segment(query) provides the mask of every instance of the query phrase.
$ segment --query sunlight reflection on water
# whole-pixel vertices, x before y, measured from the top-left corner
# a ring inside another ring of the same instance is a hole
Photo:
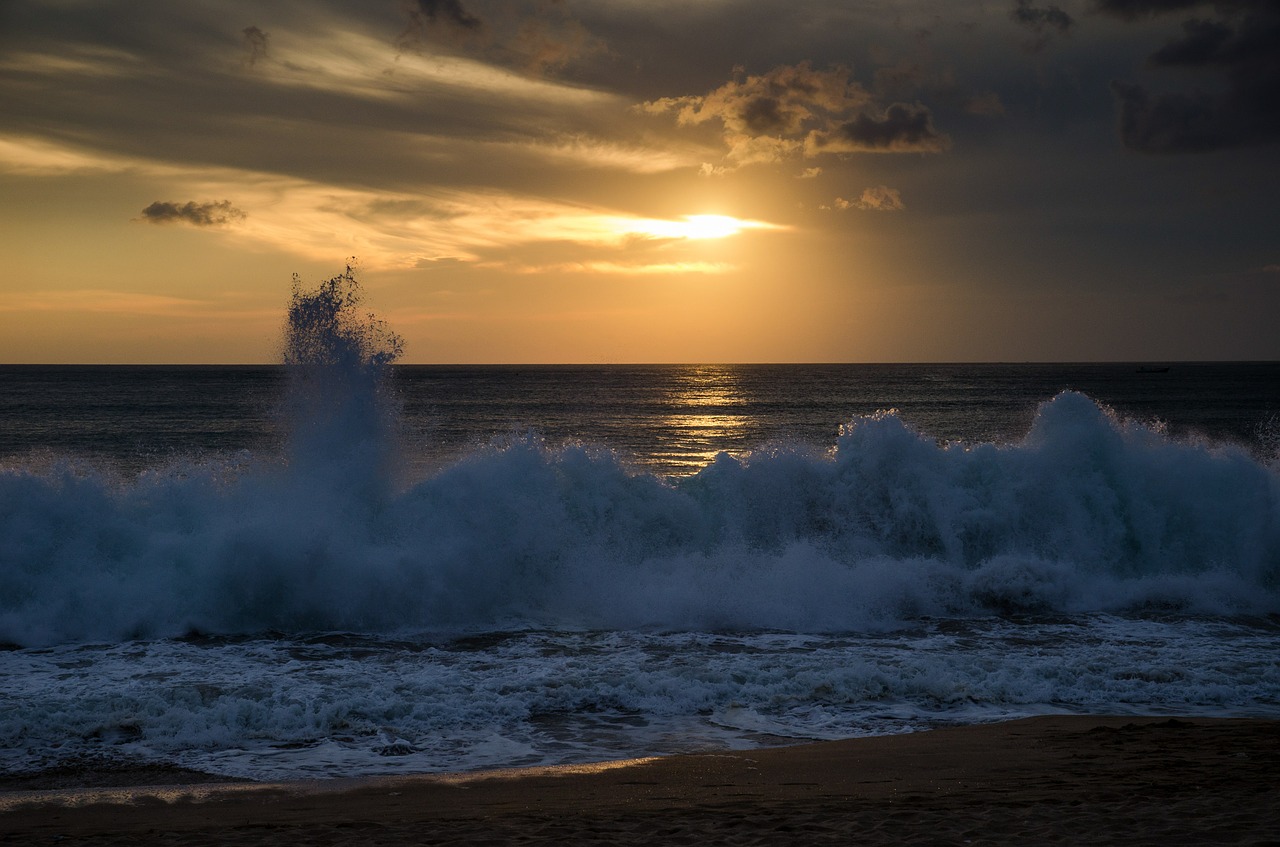
[[[749,450],[748,436],[750,419],[746,411],[748,400],[740,390],[738,369],[722,366],[698,366],[678,371],[663,401],[671,409],[661,417],[660,443],[654,457],[658,465],[691,473],[709,464],[721,451],[736,454]]]

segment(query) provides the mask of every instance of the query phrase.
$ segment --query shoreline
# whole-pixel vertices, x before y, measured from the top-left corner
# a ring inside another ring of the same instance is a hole
[[[126,844],[142,838],[174,844],[448,844],[657,843],[782,844],[845,843],[854,836],[864,844],[941,843],[1280,843],[1280,721],[1263,719],[1043,716],[1004,722],[773,748],[682,755],[629,761],[464,773],[276,783],[196,783],[0,792],[0,843]]]

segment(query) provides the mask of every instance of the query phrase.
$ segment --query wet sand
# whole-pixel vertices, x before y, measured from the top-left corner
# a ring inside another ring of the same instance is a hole
[[[0,844],[119,845],[441,845],[660,844],[664,845],[963,844],[1229,844],[1280,845],[1280,721],[1055,716],[919,733],[762,750],[681,756],[593,766],[497,771],[457,776],[427,776],[278,784],[193,784],[10,791],[0,794]]]

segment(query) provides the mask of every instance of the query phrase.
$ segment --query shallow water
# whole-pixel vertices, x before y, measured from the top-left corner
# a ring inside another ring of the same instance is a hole
[[[1280,716],[1280,667],[1274,659],[1278,625],[1266,620],[1080,616],[921,620],[910,628],[882,634],[522,631],[461,638],[394,639],[352,635],[188,639],[34,649],[8,654],[1,764],[10,771],[50,765],[76,757],[128,756],[228,775],[272,779],[464,770],[784,744],[1052,713]]]

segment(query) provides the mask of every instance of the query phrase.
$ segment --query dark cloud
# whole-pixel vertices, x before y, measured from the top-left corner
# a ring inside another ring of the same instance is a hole
[[[1139,83],[1117,80],[1111,85],[1120,109],[1120,130],[1123,143],[1133,149],[1149,153],[1193,153],[1280,142],[1280,4],[1273,0],[1239,0],[1214,4],[1215,18],[1193,18],[1182,23],[1182,34],[1149,56],[1146,64],[1151,68],[1216,72],[1226,78],[1223,90],[1212,93],[1201,89],[1155,94]],[[1202,6],[1182,0],[1119,2],[1115,0],[1099,0],[1099,10],[1127,19]]]
[[[518,58],[526,69],[541,72],[565,67],[575,60],[595,54],[608,53],[604,43],[593,35],[578,21],[570,17],[556,4],[543,10],[541,14],[529,17],[520,22],[517,32],[509,39],[509,50],[514,57]]]
[[[447,24],[464,29],[474,30],[483,27],[482,21],[465,10],[459,0],[416,0],[411,11],[411,15],[427,24],[434,24],[442,21]]]
[[[930,109],[920,104],[893,103],[879,116],[862,113],[828,133],[815,133],[809,138],[810,149],[815,152],[940,152],[950,147],[950,140],[934,128]]]
[[[1098,11],[1127,20],[1135,20],[1146,17],[1178,11],[1182,11],[1200,6],[1209,5],[1205,0],[1095,0],[1094,6]]]
[[[397,40],[399,50],[414,52],[420,51],[428,40],[449,43],[466,43],[481,35],[486,29],[482,21],[465,10],[458,0],[405,0],[405,8],[408,18],[405,28]]]
[[[1048,44],[1053,33],[1063,35],[1069,32],[1074,24],[1073,17],[1055,5],[1050,5],[1046,8],[1036,8],[1031,5],[1031,0],[1017,0],[1017,5],[1008,15],[1017,24],[1030,30],[1036,37],[1025,46],[1030,52],[1039,52]]]
[[[1183,24],[1185,36],[1182,40],[1171,42],[1151,56],[1148,61],[1152,66],[1174,66],[1178,65],[1191,66],[1207,64],[1213,62],[1230,43],[1234,35],[1234,30],[1223,22],[1208,20],[1189,20]]]
[[[793,66],[778,66],[764,75],[739,77],[705,95],[665,98],[642,105],[649,113],[675,112],[681,125],[699,124],[714,119],[722,122],[729,159],[737,165],[778,161],[796,155],[814,156],[832,153],[879,152],[883,153],[938,152],[949,148],[950,140],[934,128],[931,110],[919,103],[896,102],[883,109],[876,108],[875,97],[858,82],[850,80],[847,67],[816,70],[806,61]]]
[[[964,111],[969,114],[985,116],[999,116],[1005,113],[1003,102],[997,93],[993,90],[969,95],[964,101],[962,105]]]
[[[223,225],[246,217],[246,213],[235,207],[227,200],[219,202],[199,203],[192,201],[181,204],[165,201],[156,201],[142,210],[140,220],[156,224],[173,223],[185,223],[196,226],[212,226]]]
[[[774,97],[762,96],[747,101],[741,110],[740,116],[746,127],[755,133],[762,134],[787,130],[791,122],[783,112],[779,98]]]
[[[966,114],[992,116],[1004,114],[1005,110],[999,95],[990,90],[975,90],[966,82],[958,79],[955,67],[926,55],[898,59],[894,64],[885,64],[875,70],[872,87],[879,103],[923,101],[930,103],[932,108],[948,111],[959,111]],[[877,51],[880,61],[889,61],[884,51]]]
[[[517,0],[488,10],[483,19],[466,10],[458,0],[414,0],[407,5],[409,20],[397,46],[404,51],[419,51],[428,40],[439,46],[461,48],[491,63],[522,71],[541,74],[553,69],[561,69],[584,57],[607,52],[604,43],[594,36],[558,0]]]
[[[715,120],[721,124],[730,159],[739,164],[776,161],[803,152],[805,137],[812,132],[825,133],[857,110],[870,104],[873,96],[857,82],[849,80],[849,69],[838,67],[817,71],[807,61],[794,65],[779,66],[762,75],[741,75],[706,94],[664,98],[644,104],[642,108],[651,113],[675,112],[679,125],[694,125]]]
[[[269,35],[256,26],[250,26],[242,30],[248,55],[247,61],[250,66],[254,65],[258,59],[266,57],[269,43]]]
[[[1051,5],[1043,9],[1031,7],[1031,0],[1018,0],[1016,7],[1010,13],[1010,18],[1017,23],[1038,32],[1053,29],[1063,33],[1067,32],[1074,24],[1074,20],[1065,12],[1056,6]]]
[[[921,87],[924,79],[923,71],[919,64],[908,62],[900,62],[894,65],[878,68],[875,72],[873,80],[873,88],[879,95],[893,97],[909,96]]]
[[[1153,96],[1141,85],[1116,80],[1111,87],[1120,107],[1120,134],[1126,146],[1136,150],[1152,153],[1182,153],[1211,151],[1223,146],[1226,123],[1216,100],[1212,95],[1202,92],[1164,94]]]

